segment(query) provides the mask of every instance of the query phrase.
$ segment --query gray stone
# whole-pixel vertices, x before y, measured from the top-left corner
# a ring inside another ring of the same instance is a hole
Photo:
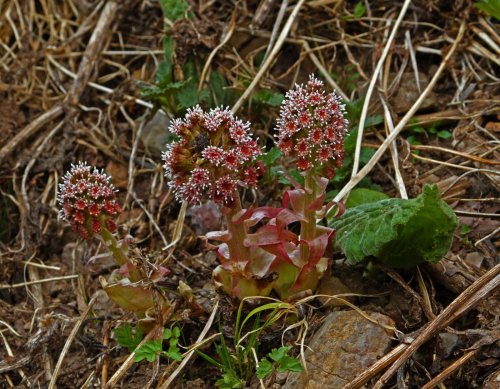
[[[169,139],[172,135],[169,130],[170,120],[163,112],[158,111],[148,123],[144,127],[140,138],[148,153],[154,156],[159,156],[164,149]]]
[[[391,98],[390,101],[395,112],[400,113],[406,113],[420,96],[420,93],[416,85],[416,79],[413,72],[405,72],[402,76],[396,92]],[[419,109],[427,109],[436,105],[437,99],[435,94],[432,90],[424,100]],[[419,78],[420,88],[423,92],[429,81],[428,77],[424,73],[419,73]],[[394,80],[394,75],[390,78]]]
[[[450,333],[440,333],[438,337],[440,350],[442,353],[441,357],[446,358],[450,356],[457,346],[459,342],[459,338],[458,335]]]
[[[341,388],[369,367],[389,351],[391,344],[391,337],[384,328],[369,321],[354,311],[337,311],[329,315],[322,326],[313,337],[309,344],[310,349],[305,354],[309,374],[301,373],[290,374],[283,388],[288,389],[334,389]],[[368,313],[371,318],[381,324],[393,326],[394,322],[388,317],[379,313]]]

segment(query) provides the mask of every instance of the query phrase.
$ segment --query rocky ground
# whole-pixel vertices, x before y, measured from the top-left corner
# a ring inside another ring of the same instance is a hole
[[[192,104],[231,106],[239,116],[251,121],[263,148],[272,148],[276,116],[284,93],[313,72],[347,101],[351,127],[364,127],[362,164],[382,145],[393,124],[400,132],[392,152],[386,151],[359,185],[379,190],[392,197],[417,196],[425,183],[435,183],[460,220],[452,246],[441,262],[404,270],[348,265],[340,252],[333,253],[333,265],[317,290],[322,295],[343,295],[343,300],[321,297],[292,301],[297,327],[280,320],[261,334],[259,358],[285,343],[293,346],[292,354],[306,361],[307,373],[276,374],[261,383],[255,376],[247,383],[249,387],[366,388],[500,388],[499,339],[499,170],[498,61],[500,42],[497,20],[467,1],[299,1],[185,2],[180,0],[98,1],[11,0],[0,3],[0,358],[0,388],[164,387],[168,377],[174,377],[171,388],[213,388],[221,371],[195,354],[182,366],[163,357],[153,363],[127,363],[130,352],[118,345],[112,329],[137,320],[113,304],[101,290],[99,277],[109,275],[115,265],[97,242],[81,242],[58,216],[57,185],[70,164],[85,160],[111,174],[124,210],[119,221],[121,239],[130,236],[135,255],[153,264],[165,263],[172,273],[164,287],[176,304],[176,314],[169,319],[182,329],[181,344],[186,347],[207,338],[203,351],[211,356],[220,337],[232,340],[238,303],[217,292],[210,278],[217,261],[199,236],[222,227],[220,211],[212,205],[184,209],[175,200],[164,179],[160,156],[170,138],[168,123]],[[275,176],[259,193],[248,193],[245,200],[262,204],[278,202],[284,187]],[[353,162],[346,161],[345,172],[328,186],[332,196],[348,183]],[[177,289],[185,283],[193,290],[191,303]],[[366,95],[370,94],[364,126],[361,114]]]

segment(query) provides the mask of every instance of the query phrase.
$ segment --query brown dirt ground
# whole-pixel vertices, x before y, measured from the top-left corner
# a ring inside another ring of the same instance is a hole
[[[153,263],[167,258],[171,274],[166,288],[179,307],[175,318],[183,330],[183,345],[193,344],[206,323],[217,294],[211,286],[211,272],[217,262],[196,235],[204,232],[196,213],[179,220],[179,208],[164,182],[159,152],[136,140],[143,119],[151,117],[152,105],[141,101],[138,81],[152,83],[162,54],[165,29],[176,39],[175,77],[182,80],[182,66],[194,53],[200,70],[229,29],[232,38],[216,52],[209,68],[220,72],[228,82],[229,89],[241,94],[256,75],[260,57],[266,49],[280,8],[280,1],[190,2],[192,17],[169,26],[157,1],[149,0],[120,2],[99,38],[98,47],[89,57],[88,78],[73,78],[82,71],[83,55],[104,11],[106,1],[9,0],[0,5],[0,387],[15,388],[47,387],[66,341],[91,296],[100,296],[71,344],[57,377],[57,388],[99,387],[122,365],[129,353],[116,345],[111,329],[124,322],[134,323],[135,318],[112,304],[100,290],[98,277],[110,274],[114,264],[106,258],[88,261],[103,249],[94,242],[81,242],[57,216],[57,184],[71,163],[85,160],[112,175],[125,209],[119,234],[133,236],[138,253]],[[457,36],[461,22],[467,30],[440,78],[412,120],[426,130],[418,134],[408,126],[397,142],[401,174],[410,198],[421,192],[424,183],[437,183],[445,199],[461,219],[452,248],[440,264],[421,267],[425,288],[419,287],[416,269],[397,273],[386,268],[365,278],[363,266],[347,266],[338,252],[332,272],[355,293],[384,294],[377,298],[358,298],[355,302],[360,308],[390,315],[402,333],[414,333],[431,322],[420,304],[425,289],[432,312],[439,315],[458,295],[498,263],[499,189],[498,51],[500,41],[497,24],[466,1],[413,1],[396,36],[371,100],[369,115],[383,114],[380,95],[388,102],[395,124],[403,117],[436,71]],[[303,5],[281,50],[258,87],[283,93],[313,71],[324,79],[327,73],[352,101],[363,98],[401,4],[384,0],[366,1],[363,16],[353,16],[355,2],[316,0]],[[418,388],[455,363],[459,365],[440,387],[469,388],[494,387],[493,378],[499,371],[499,290],[459,317],[417,351],[388,387]],[[130,368],[116,386],[126,388],[155,387],[159,377],[173,368],[163,358],[158,364],[137,363]],[[178,388],[212,388],[219,371],[197,357],[184,368],[175,384]],[[238,114],[254,123],[258,134],[270,147],[277,107],[245,103]],[[391,157],[388,152],[370,174],[370,182],[392,196],[398,196]],[[225,335],[231,337],[237,304],[222,296],[218,318]],[[314,301],[313,307],[303,307],[313,333],[329,309]],[[262,335],[262,353],[280,345],[283,322]],[[180,280],[191,286],[201,307],[197,312],[175,292]],[[255,195],[260,203],[277,201],[283,188],[275,181]],[[383,123],[367,130],[364,141],[367,147],[377,148],[386,133]],[[178,219],[183,225],[183,235],[172,251],[162,251],[164,240],[170,241]],[[472,350],[478,350],[472,359],[462,364],[456,360]],[[130,165],[133,169],[133,191],[128,191]],[[409,135],[417,137],[422,145],[410,145]],[[417,72],[421,81],[420,91],[414,78]],[[447,131],[441,138],[432,131]],[[210,345],[204,352],[214,353]]]

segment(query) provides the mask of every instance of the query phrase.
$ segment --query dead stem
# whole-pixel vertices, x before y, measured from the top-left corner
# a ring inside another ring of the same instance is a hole
[[[424,329],[417,337],[402,353],[392,365],[382,376],[373,387],[373,389],[382,389],[383,386],[399,368],[404,363],[408,360],[421,345],[437,332],[446,327],[466,311],[470,309],[476,304],[497,288],[500,283],[500,264],[498,264],[475,282],[460,295],[427,326]]]

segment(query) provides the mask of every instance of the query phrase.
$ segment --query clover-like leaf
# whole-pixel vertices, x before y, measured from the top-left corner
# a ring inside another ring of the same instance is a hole
[[[302,365],[299,360],[296,359],[287,355],[285,355],[280,361],[279,366],[277,370],[279,372],[284,372],[288,371],[295,372],[302,372],[304,369]]]
[[[120,346],[127,348],[129,352],[132,352],[137,346],[143,338],[143,334],[140,328],[138,326],[133,333],[129,323],[125,323],[122,327],[118,327],[113,330],[117,341]]]
[[[137,362],[141,361],[145,359],[149,362],[154,362],[162,351],[162,339],[157,339],[155,340],[151,340],[146,342],[139,348],[135,351],[134,361]]]
[[[273,372],[274,368],[273,364],[267,359],[263,358],[259,363],[259,365],[256,371],[258,379],[264,379],[270,375]]]

